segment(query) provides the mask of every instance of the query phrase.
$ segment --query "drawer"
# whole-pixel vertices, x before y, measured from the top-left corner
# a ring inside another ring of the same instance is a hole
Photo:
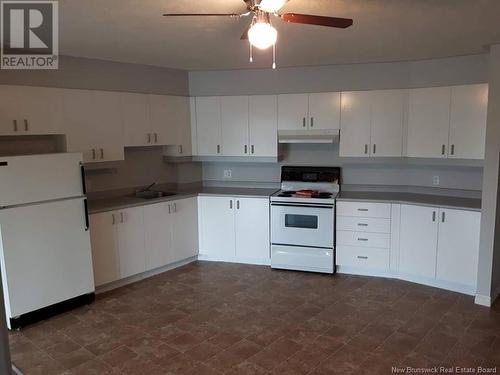
[[[383,249],[366,247],[348,246],[339,246],[337,249],[336,264],[342,266],[348,266],[352,267],[385,271],[389,271],[390,259],[390,253],[388,249]]]
[[[343,231],[337,230],[337,245],[342,245],[364,247],[370,247],[390,249],[390,235],[385,233],[375,233],[361,232]]]
[[[337,203],[337,215],[340,216],[370,217],[373,218],[384,218],[391,219],[391,204],[389,203],[358,202],[347,202],[341,201]]]
[[[379,233],[391,233],[391,220],[383,218],[368,218],[362,217],[342,216],[338,216],[336,226],[337,230],[346,231],[364,232]]]

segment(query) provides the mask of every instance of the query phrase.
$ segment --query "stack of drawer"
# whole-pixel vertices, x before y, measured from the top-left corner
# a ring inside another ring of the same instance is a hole
[[[337,202],[337,265],[376,271],[388,271],[390,263],[391,215],[391,204],[366,202],[342,202]]]

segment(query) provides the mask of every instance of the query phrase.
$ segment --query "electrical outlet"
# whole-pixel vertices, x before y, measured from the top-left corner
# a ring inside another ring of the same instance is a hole
[[[232,170],[224,170],[224,178],[230,179],[231,177],[232,179]]]
[[[433,185],[438,185],[440,184],[440,180],[439,176],[433,176]]]

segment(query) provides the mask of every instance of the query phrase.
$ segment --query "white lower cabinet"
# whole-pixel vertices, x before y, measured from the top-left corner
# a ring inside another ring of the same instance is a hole
[[[197,214],[197,198],[193,197],[143,206],[108,212],[94,214],[90,215],[91,231],[91,237],[95,285],[100,286],[119,280],[196,256],[198,251]]]
[[[231,197],[201,196],[199,200],[200,255],[204,258],[212,260],[233,261],[239,261],[247,263],[268,263],[270,258],[269,251],[269,198],[247,198]]]

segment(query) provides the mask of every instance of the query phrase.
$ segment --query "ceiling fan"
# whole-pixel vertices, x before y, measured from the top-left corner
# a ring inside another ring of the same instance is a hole
[[[168,13],[162,15],[168,17],[191,16],[222,17],[229,17],[239,19],[245,17],[252,17],[251,23],[247,27],[240,39],[244,40],[249,39],[250,51],[250,62],[253,62],[252,46],[264,50],[272,46],[273,48],[273,69],[276,69],[276,45],[278,34],[271,21],[273,17],[279,18],[284,21],[290,23],[294,23],[315,25],[338,28],[346,28],[354,24],[352,19],[311,15],[291,13],[278,14],[278,12],[289,0],[243,0],[246,4],[247,8],[247,12],[242,14],[234,13]]]

